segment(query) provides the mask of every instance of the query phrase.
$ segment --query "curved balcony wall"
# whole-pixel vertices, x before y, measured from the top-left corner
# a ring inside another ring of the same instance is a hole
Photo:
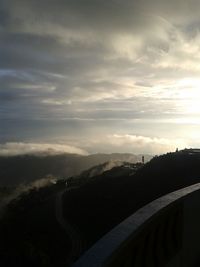
[[[199,183],[168,194],[152,202],[140,209],[117,226],[102,238],[75,263],[72,267],[160,267],[164,266],[169,267],[195,267],[200,266],[200,183]]]

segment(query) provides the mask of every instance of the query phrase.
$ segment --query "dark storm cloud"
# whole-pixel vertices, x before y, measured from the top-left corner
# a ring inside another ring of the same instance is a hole
[[[18,33],[10,33],[8,34],[1,34],[1,41],[0,46],[1,56],[0,67],[3,68],[33,70],[31,69],[42,70],[51,70],[55,71],[55,66],[58,65],[58,66],[63,65],[63,60],[61,54],[63,50],[58,43],[54,37],[46,36],[40,36],[36,34]]]
[[[1,27],[6,27],[6,25],[8,25],[10,21],[10,17],[7,11],[5,10],[0,9],[0,23]]]
[[[123,26],[127,27],[133,19],[137,25],[138,21],[131,15],[137,14],[138,10],[136,10],[137,5],[130,3],[127,1],[122,2],[116,1],[61,1],[63,0],[56,1],[52,1],[44,0],[39,2],[33,1],[19,1],[16,3],[13,1],[6,1],[5,5],[8,9],[11,7],[11,11],[17,11],[17,13],[13,16],[17,17],[26,18],[29,16],[29,20],[36,22],[38,18],[40,23],[44,23],[49,22],[55,24],[59,24],[73,28],[79,27],[83,28],[102,27],[105,32],[105,26],[112,27],[112,29],[116,27]],[[10,5],[12,4],[12,8]],[[110,23],[112,20],[112,24]]]

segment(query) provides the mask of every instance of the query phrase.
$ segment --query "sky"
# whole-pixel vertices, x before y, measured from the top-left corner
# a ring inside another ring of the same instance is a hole
[[[200,147],[200,1],[196,0],[92,0],[17,0],[1,0],[0,5],[0,154],[14,154],[37,150],[52,150],[83,154],[121,152],[159,154],[187,147]]]

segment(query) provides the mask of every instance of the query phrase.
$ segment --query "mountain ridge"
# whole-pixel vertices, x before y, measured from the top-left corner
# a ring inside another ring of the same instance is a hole
[[[111,160],[120,161],[128,161],[134,163],[141,160],[141,156],[132,154],[124,153],[115,153],[111,154],[96,154],[85,156],[74,154],[49,155],[47,156],[42,155],[38,156],[34,155],[25,155],[4,157],[0,156],[0,186],[13,186],[17,185],[21,183],[28,183],[38,179],[44,178],[45,176],[52,175],[58,178],[67,178],[78,175],[83,171],[87,170],[93,166],[101,164]],[[146,161],[153,157],[146,154]]]

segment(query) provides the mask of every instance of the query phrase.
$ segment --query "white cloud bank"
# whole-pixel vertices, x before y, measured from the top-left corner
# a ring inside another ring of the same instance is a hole
[[[54,144],[49,144],[45,143],[41,144],[37,143],[33,143],[13,142],[8,142],[4,144],[0,144],[0,156],[12,156],[16,155],[35,154],[43,154],[52,155],[66,153],[74,154],[87,155],[87,152],[79,148],[72,146],[68,145]]]
[[[110,137],[110,141],[112,144],[124,147],[130,147],[141,153],[144,151],[150,152],[154,154],[156,153],[160,154],[161,153],[165,153],[171,151],[175,151],[176,148],[185,148],[187,145],[185,141],[181,139],[175,139],[171,140],[171,139],[152,137],[154,138],[144,136],[140,136],[125,134],[127,135],[114,135]]]
[[[130,134],[111,134],[113,135],[102,136],[100,135],[96,138],[91,137],[80,141],[80,148],[71,145],[67,145],[51,143],[34,143],[12,142],[8,142],[4,144],[0,144],[0,156],[32,155],[56,155],[64,153],[76,154],[83,155],[88,155],[88,151],[91,153],[110,153],[114,152],[121,153],[129,152],[127,153],[139,154],[143,153],[152,154],[160,154],[172,151],[175,151],[176,148],[183,149],[189,146],[191,146],[186,139],[178,138],[172,139],[168,138],[152,137]]]
[[[109,153],[109,151],[122,153],[145,154],[150,154],[154,155],[157,154],[161,154],[169,152],[172,152],[176,150],[176,148],[181,149],[188,147],[188,143],[186,139],[172,138],[174,139],[166,138],[152,137],[136,135],[128,134],[113,134],[106,137],[108,138],[100,138],[89,143],[86,147],[87,150],[90,151],[90,147],[95,147],[98,152],[104,152]]]

